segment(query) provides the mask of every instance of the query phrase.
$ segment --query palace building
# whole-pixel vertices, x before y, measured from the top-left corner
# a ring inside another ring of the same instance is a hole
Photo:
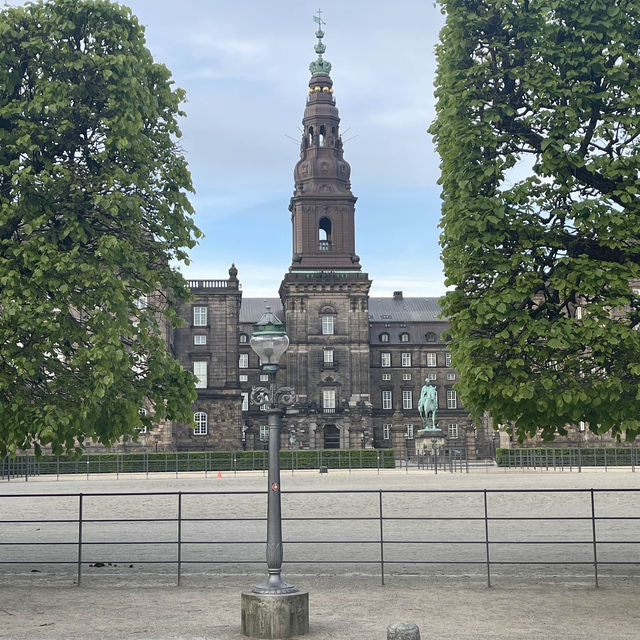
[[[447,435],[450,449],[464,451],[471,457],[491,455],[494,434],[485,424],[475,424],[461,404],[454,387],[457,378],[445,340],[448,324],[441,316],[437,298],[406,298],[400,290],[388,298],[370,297],[371,281],[357,256],[354,218],[357,197],[351,192],[350,167],[344,157],[339,114],[334,97],[330,63],[324,59],[323,31],[319,24],[315,49],[319,57],[309,65],[311,73],[303,118],[300,157],[294,169],[294,189],[290,204],[293,242],[291,264],[276,293],[266,304],[285,324],[291,344],[282,358],[277,383],[294,387],[298,399],[282,418],[282,448],[394,448],[399,458],[414,452],[413,435],[423,426],[416,407],[426,377],[437,388],[439,408],[436,422]],[[193,407],[195,425],[163,425],[140,437],[141,445],[167,450],[253,449],[266,447],[268,428],[265,413],[249,403],[250,389],[267,382],[249,345],[252,326],[265,312],[265,299],[243,298],[236,268],[232,265],[227,279],[189,281],[193,300],[182,308],[183,326],[174,330],[169,340],[176,358],[198,377],[198,398]]]

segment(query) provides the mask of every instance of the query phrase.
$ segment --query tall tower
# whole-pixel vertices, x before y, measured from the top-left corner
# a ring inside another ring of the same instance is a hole
[[[300,158],[294,169],[294,191],[290,206],[293,236],[293,252],[292,263],[280,286],[279,294],[282,301],[290,344],[287,354],[287,382],[296,388],[299,401],[297,409],[286,417],[290,430],[308,430],[309,443],[315,448],[372,446],[369,365],[368,295],[371,284],[367,274],[361,271],[360,259],[355,252],[354,214],[356,197],[351,193],[349,164],[344,160],[339,127],[340,120],[333,93],[333,83],[330,76],[331,64],[322,57],[325,52],[323,22],[320,15],[314,18],[318,26],[315,50],[319,57],[310,64],[311,77],[304,114]]]

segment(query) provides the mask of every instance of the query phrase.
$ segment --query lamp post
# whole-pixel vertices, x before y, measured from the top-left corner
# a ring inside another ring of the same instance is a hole
[[[269,437],[268,507],[267,518],[267,544],[266,553],[268,572],[268,578],[265,583],[255,586],[252,591],[261,594],[285,594],[297,592],[297,588],[281,580],[281,569],[283,557],[281,516],[280,467],[279,453],[280,449],[280,420],[283,409],[295,403],[295,393],[292,387],[277,387],[275,380],[280,358],[287,348],[289,343],[284,324],[268,308],[253,328],[253,334],[250,341],[251,348],[259,357],[262,371],[270,376],[269,387],[252,387],[251,402],[264,407],[268,415]]]
[[[438,465],[437,457],[438,445],[438,438],[433,436],[432,441],[432,447],[434,455],[434,470],[436,475],[438,471],[437,465]]]

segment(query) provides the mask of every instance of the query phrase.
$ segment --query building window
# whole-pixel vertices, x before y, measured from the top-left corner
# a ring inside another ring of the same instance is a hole
[[[268,382],[269,380],[269,375],[267,374],[260,374],[260,376],[259,378],[261,382]]]
[[[239,368],[241,369],[245,369],[249,367],[249,354],[240,354],[239,357]]]
[[[336,404],[335,390],[328,390],[324,389],[322,393],[322,404],[323,410],[335,410]]]
[[[326,315],[321,317],[322,329],[322,335],[334,335],[334,316]]]
[[[412,439],[414,438],[414,434],[413,430],[414,426],[413,424],[405,424],[405,438],[408,439]]]
[[[198,388],[207,388],[207,361],[197,361],[193,363],[193,372],[197,379],[195,387]]]
[[[433,372],[429,372],[427,375],[427,378],[434,381],[437,380],[437,373]]]
[[[380,334],[379,338],[381,343],[388,343],[390,338],[389,334],[385,332]]]
[[[435,342],[436,340],[436,334],[432,332],[429,332],[425,334],[426,343],[427,342]]]
[[[387,352],[383,352],[379,355],[381,355],[381,367],[391,367],[391,353]]]
[[[389,373],[383,373],[382,376],[382,380],[385,381],[390,381],[391,379],[391,374]]]
[[[426,354],[427,360],[427,366],[430,367],[436,367],[437,365],[437,354],[435,353],[428,353]]]
[[[412,374],[410,373],[403,373],[402,377],[403,381],[410,381],[412,378]]]
[[[392,391],[388,390],[384,391],[382,391],[382,409],[392,409]]]
[[[194,345],[206,345],[206,340],[207,336],[205,335],[194,335],[193,337],[193,341]]]
[[[580,432],[585,432],[586,430],[586,424],[584,421],[580,421],[578,426]]]
[[[323,363],[326,365],[332,365],[334,361],[334,350],[332,349],[324,349],[323,352]]]
[[[208,431],[208,418],[206,413],[199,411],[194,413],[194,418],[195,426],[193,430],[193,435],[207,435]]]
[[[146,408],[143,407],[138,410],[139,415],[144,417],[148,415],[148,412]],[[138,433],[143,434],[147,433],[147,428],[146,426],[136,427],[136,431],[138,431]]]
[[[450,409],[457,409],[457,392],[454,390],[447,390],[447,408]]]
[[[400,341],[405,343],[409,342],[410,337],[408,333],[404,332],[400,334]]]
[[[193,326],[207,326],[207,307],[199,306],[195,306],[193,309]]]
[[[449,380],[454,381],[456,378],[456,374],[454,373],[447,373],[447,380]]]
[[[452,363],[452,357],[450,352],[446,352],[445,355],[445,365],[446,367],[450,367]]]
[[[411,367],[411,353],[405,352],[404,351],[401,355],[401,363],[402,367]]]
[[[243,392],[242,395],[242,411],[248,411],[249,409],[249,393],[247,392]]]
[[[240,374],[239,377],[239,381],[242,382],[248,382],[248,375],[246,374]]]
[[[268,441],[269,437],[269,426],[267,425],[260,425],[259,430],[259,437],[260,441]]]
[[[239,337],[239,339],[240,343],[245,344],[249,342],[249,339],[247,334],[243,333],[241,333]]]
[[[412,409],[412,391],[410,390],[403,390],[402,393],[402,397],[403,409]]]
[[[454,423],[448,425],[448,435],[450,439],[457,439],[458,437],[458,425]]]
[[[391,428],[392,424],[384,424],[382,425],[383,429],[383,439],[385,440],[389,440],[390,438]]]
[[[148,299],[146,295],[142,295],[134,301],[134,304],[136,308],[140,310],[145,309],[148,305]]]

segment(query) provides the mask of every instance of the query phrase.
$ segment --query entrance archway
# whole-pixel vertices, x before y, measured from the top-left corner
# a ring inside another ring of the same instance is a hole
[[[340,434],[338,428],[333,424],[328,424],[324,426],[323,432],[324,442],[323,440],[324,449],[340,449]]]

